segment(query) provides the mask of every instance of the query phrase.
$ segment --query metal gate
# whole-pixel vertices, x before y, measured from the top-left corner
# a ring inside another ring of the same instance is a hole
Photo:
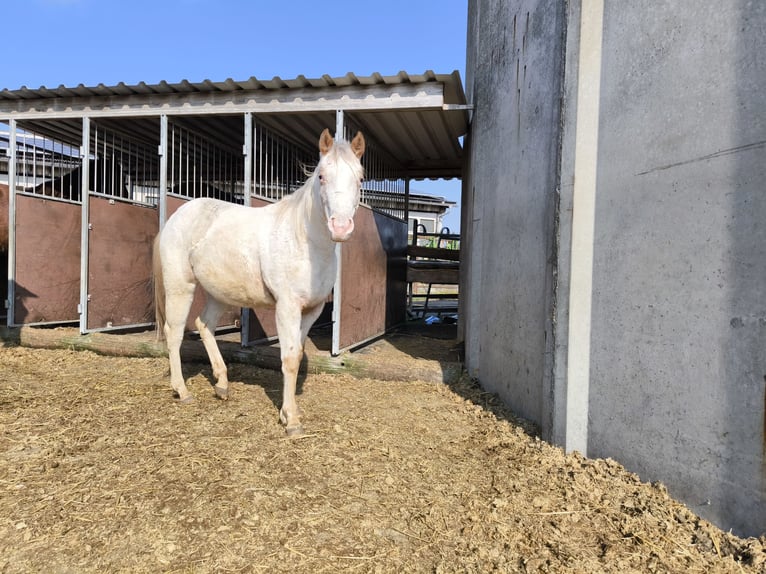
[[[79,141],[75,138],[43,136],[10,121],[8,135],[9,215],[8,276],[8,296],[7,323],[12,326],[75,322],[79,321],[81,236],[81,188],[80,169],[81,165]]]
[[[81,304],[81,332],[88,332],[130,327],[148,327],[154,322],[152,285],[152,242],[159,229],[157,205],[159,193],[159,159],[156,146],[159,121],[145,119],[148,135],[145,141],[127,137],[120,132],[120,122],[113,121],[108,128],[96,122],[86,122],[85,131],[89,135],[83,155],[88,158],[88,194],[83,205],[85,228],[83,232],[83,245],[87,255],[82,262],[83,267],[84,295]]]

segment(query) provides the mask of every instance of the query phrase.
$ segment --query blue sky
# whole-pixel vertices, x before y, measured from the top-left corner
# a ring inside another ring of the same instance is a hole
[[[3,21],[14,24],[13,50],[7,50],[0,73],[0,88],[47,87],[106,84],[167,82],[259,78],[341,76],[351,71],[357,75],[409,73],[419,74],[429,69],[441,74],[458,70],[465,82],[467,0],[319,0],[24,0],[3,3]],[[460,201],[460,182],[415,182],[411,184],[412,191],[429,193]],[[459,228],[459,210],[455,208],[445,222],[454,231]]]

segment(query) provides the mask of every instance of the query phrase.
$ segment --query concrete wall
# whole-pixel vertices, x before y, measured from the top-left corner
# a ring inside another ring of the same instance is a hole
[[[740,535],[758,535],[766,531],[766,224],[766,62],[758,56],[766,51],[766,4],[746,1],[681,3],[648,1],[620,3],[585,0],[557,8],[558,2],[476,0],[469,3],[467,91],[475,107],[469,144],[470,160],[464,187],[470,261],[463,286],[468,314],[464,327],[467,367],[488,389],[495,390],[520,413],[540,423],[545,438],[592,456],[615,458],[647,480],[659,480],[700,515]],[[542,66],[528,66],[525,87],[544,85],[530,105],[514,96],[516,62],[535,58],[538,52]],[[505,32],[528,13],[542,24],[520,45]],[[536,123],[535,106],[550,110]]]
[[[498,393],[525,417],[540,421],[547,394],[539,384],[543,377],[551,311],[549,293],[551,289],[557,171],[560,78],[563,4],[557,0],[512,2],[491,0],[469,3],[469,51],[467,67],[467,96],[475,106],[469,147],[474,173],[464,179],[464,221],[460,224],[469,250],[462,273],[471,282],[461,286],[465,338],[468,370],[489,389]]]
[[[692,12],[675,3],[658,7],[646,0],[625,6],[605,3],[599,152],[594,261],[589,453],[598,456],[618,454],[623,462],[650,480],[663,479],[695,509],[740,532],[766,531],[766,479],[764,463],[764,376],[766,372],[766,66],[760,56],[766,49],[766,5],[762,3],[700,1]]]

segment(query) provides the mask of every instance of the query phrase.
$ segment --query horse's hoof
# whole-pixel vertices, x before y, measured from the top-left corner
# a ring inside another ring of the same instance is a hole
[[[188,404],[192,404],[195,400],[194,396],[190,394],[183,398],[178,397],[177,401],[181,404],[188,405]]]
[[[302,435],[304,431],[302,425],[298,424],[299,425],[290,426],[286,427],[286,433],[287,437],[296,437]]]
[[[229,396],[229,389],[227,388],[223,388],[216,385],[214,387],[215,393],[218,398],[222,400],[228,400]]]

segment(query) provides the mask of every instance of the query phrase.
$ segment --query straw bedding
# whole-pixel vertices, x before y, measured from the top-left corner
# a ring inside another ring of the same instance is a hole
[[[281,389],[279,373],[244,365],[229,365],[233,397],[226,403],[213,398],[208,366],[185,364],[185,371],[197,400],[190,406],[177,405],[168,386],[166,360],[107,357],[84,351],[47,350],[0,346],[0,572],[614,572],[754,573],[766,571],[765,539],[741,539],[718,530],[669,497],[663,486],[646,484],[615,462],[568,455],[536,438],[532,426],[514,418],[496,400],[465,379],[450,386],[415,381],[387,382],[334,375],[304,376],[298,401],[304,410],[305,436],[288,440],[277,420]]]

